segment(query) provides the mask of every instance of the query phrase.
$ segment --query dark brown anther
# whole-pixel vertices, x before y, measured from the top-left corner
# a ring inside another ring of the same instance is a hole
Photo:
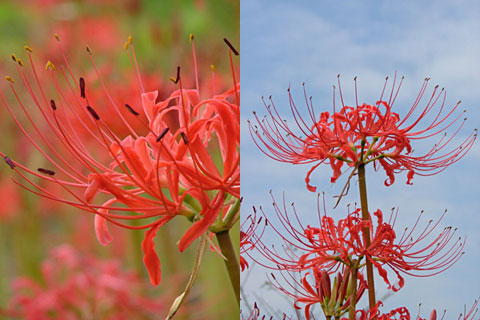
[[[169,78],[170,80],[171,81],[176,84],[177,84],[180,78],[180,66],[177,66],[177,73],[176,78],[171,77]]]
[[[125,104],[125,106],[129,111],[130,112],[134,115],[137,116],[140,114],[132,108],[129,104]]]
[[[178,83],[178,82],[180,78],[180,66],[177,66],[177,73],[176,78],[174,82],[176,83],[174,84]]]
[[[239,54],[238,52],[229,41],[227,38],[224,38],[224,41],[236,56],[240,55]]]
[[[86,98],[85,89],[85,81],[83,77],[80,77],[79,82],[80,86],[80,90],[81,96],[82,98]]]
[[[169,130],[168,126],[167,128],[164,129],[158,137],[157,136],[156,142],[160,142]]]
[[[51,170],[42,168],[38,168],[37,171],[44,174],[52,176],[56,175],[55,174],[55,172]]]
[[[53,99],[51,100],[50,101],[51,108],[55,111],[57,109],[56,106],[55,102]]]
[[[100,120],[100,117],[99,116],[91,106],[87,106],[87,109],[90,113],[95,119],[96,120]]]
[[[186,134],[182,132],[180,133],[183,140],[186,146],[187,145],[188,145],[189,142],[186,135],[184,135]]]
[[[4,156],[4,159],[8,166],[12,169],[14,169],[16,166],[12,160],[7,156]]]

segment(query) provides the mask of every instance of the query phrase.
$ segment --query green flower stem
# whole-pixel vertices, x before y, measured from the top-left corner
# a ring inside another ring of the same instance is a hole
[[[240,269],[239,264],[236,253],[233,247],[229,234],[228,230],[216,233],[217,240],[219,244],[221,252],[226,259],[225,263],[230,279],[237,301],[239,306],[240,300]]]
[[[225,226],[229,229],[233,228],[232,227],[236,222],[239,218],[239,215],[238,215],[240,207],[241,199],[237,199],[234,204],[229,210],[226,215],[223,221]]]
[[[357,288],[358,268],[359,260],[356,260],[352,262],[351,269],[350,268],[351,276],[352,290],[350,296],[349,319],[350,320],[355,320],[355,315],[357,299]]]
[[[367,196],[365,168],[364,163],[358,166],[358,176],[360,196],[361,203],[362,217],[363,220],[369,220],[369,216]],[[367,280],[368,288],[369,304],[370,310],[376,305],[375,290],[374,280],[373,269],[372,263],[366,258]],[[365,246],[369,247],[371,242],[370,235],[370,231],[368,227],[365,227],[363,230],[365,242]]]
[[[216,234],[220,232],[230,230],[233,226],[239,219],[241,199],[232,200],[232,198],[229,202],[234,204],[228,210],[223,220],[221,216],[217,217],[217,220],[210,226],[209,230]]]

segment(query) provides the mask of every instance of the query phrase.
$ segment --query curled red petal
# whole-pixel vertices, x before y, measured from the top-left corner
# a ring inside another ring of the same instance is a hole
[[[215,197],[213,201],[212,200],[213,206],[212,208],[205,208],[204,213],[202,219],[196,222],[186,231],[182,237],[179,242],[179,251],[182,252],[195,240],[205,232],[215,220],[219,211],[223,204],[224,192],[220,191]]]
[[[113,238],[109,232],[107,224],[107,221],[103,216],[108,214],[108,210],[104,208],[102,208],[98,210],[99,214],[95,215],[94,225],[95,229],[96,236],[100,244],[104,246],[108,245],[113,239]],[[110,199],[103,204],[103,206],[107,207],[116,202],[116,199]]]
[[[414,184],[410,181],[412,180],[414,175],[414,171],[413,170],[409,170],[407,176],[407,184],[411,185]]]
[[[312,192],[316,192],[317,187],[310,185],[310,176],[312,173],[321,163],[318,164],[314,165],[308,172],[305,178],[306,186],[307,184],[307,189]]]
[[[95,217],[94,223],[96,236],[101,245],[105,246],[109,244],[113,239],[113,238],[109,232],[106,219],[104,218],[100,215],[96,214]],[[99,211],[102,210],[101,208]]]
[[[249,265],[245,258],[241,256],[240,257],[240,264],[241,270],[242,272],[247,269],[248,269]]]
[[[161,281],[161,266],[160,261],[156,253],[154,239],[159,228],[167,222],[173,217],[167,216],[161,219],[160,219],[158,223],[145,232],[145,237],[142,243],[142,250],[144,253],[143,262],[147,269],[152,285],[158,285]]]
[[[145,237],[142,243],[142,249],[144,253],[143,261],[146,267],[149,274],[150,280],[153,285],[158,285],[161,281],[161,265],[158,256],[155,251],[155,246],[154,239],[159,228],[161,224],[157,224],[145,232]]]

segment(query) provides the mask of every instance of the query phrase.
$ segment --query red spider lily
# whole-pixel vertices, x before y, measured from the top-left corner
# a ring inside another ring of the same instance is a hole
[[[424,245],[420,245],[423,239],[427,238],[439,224],[443,216],[432,226],[432,219],[414,240],[413,233],[417,226],[420,216],[411,230],[406,229],[400,238],[398,238],[391,224],[383,221],[383,213],[378,209],[374,214],[377,218],[377,225],[374,229],[372,220],[364,221],[360,215],[359,208],[348,215],[346,219],[339,220],[336,225],[332,218],[326,216],[322,217],[321,228],[308,227],[305,231],[305,235],[315,248],[300,258],[300,263],[305,265],[337,261],[349,265],[351,256],[362,258],[363,256],[375,266],[387,285],[397,292],[405,283],[400,271],[409,275],[423,277],[437,274],[451,267],[463,254],[462,249],[466,243],[459,238],[452,244],[448,242],[454,237],[456,229],[452,231],[451,227],[446,228],[438,235]],[[396,274],[399,281],[398,286],[391,286],[385,266],[387,266]],[[370,246],[366,247],[361,232],[366,226],[370,229],[371,242]]]
[[[16,278],[13,283],[14,295],[9,303],[10,307],[9,314],[15,318],[28,319],[52,319],[52,316],[59,319],[82,319],[89,318],[114,319],[153,319],[159,309],[167,308],[166,301],[147,297],[145,288],[140,278],[134,272],[126,272],[121,270],[119,260],[99,260],[90,256],[84,256],[67,244],[56,248],[42,264],[42,279],[41,283],[26,277]]]
[[[466,306],[464,308],[464,312],[459,314],[458,320],[474,320],[475,317],[478,311],[477,305],[478,305],[479,300],[475,300],[475,301],[471,308],[467,311]],[[445,309],[442,315],[441,318],[438,318],[436,309],[435,309],[431,312],[429,317],[428,319],[420,317],[420,306],[419,309],[418,314],[416,319],[419,320],[442,320],[444,319],[446,314],[446,310]]]
[[[297,280],[290,272],[288,273],[289,279],[282,272],[282,276],[287,285],[282,285],[273,273],[271,275],[273,279],[272,283],[277,289],[290,297],[294,300],[294,307],[297,309],[304,309],[304,313],[307,320],[311,319],[311,307],[319,303],[323,311],[326,318],[334,317],[338,318],[348,311],[350,303],[353,283],[350,278],[351,273],[349,269],[345,268],[335,276],[332,284],[327,271],[314,267],[306,272],[300,272],[301,280]],[[361,298],[367,286],[366,282],[361,274],[359,274],[359,283],[356,292],[356,302]],[[313,282],[311,284],[311,278],[313,278]],[[299,305],[305,305],[304,307]]]
[[[403,118],[392,110],[403,80],[396,88],[396,76],[395,76],[389,98],[384,97],[388,76],[378,102],[373,105],[359,104],[355,82],[356,107],[345,106],[338,80],[342,108],[337,112],[335,102],[335,86],[333,96],[333,115],[325,111],[318,115],[312,103],[308,98],[304,86],[304,94],[308,113],[308,117],[303,118],[293,99],[289,87],[288,91],[291,113],[298,129],[292,130],[281,116],[270,96],[271,106],[263,101],[269,115],[261,119],[254,113],[257,125],[249,124],[251,134],[256,144],[266,155],[275,160],[295,164],[315,163],[308,172],[305,179],[308,189],[313,192],[317,189],[310,184],[310,175],[322,163],[329,164],[334,172],[330,182],[334,183],[341,174],[344,163],[353,168],[372,162],[376,170],[381,165],[389,178],[384,182],[387,186],[393,184],[397,173],[407,171],[409,185],[414,175],[433,175],[442,171],[462,158],[471,148],[476,138],[476,131],[452,148],[452,144],[457,142],[456,138],[465,121],[462,111],[455,115],[459,102],[449,111],[444,110],[446,91],[435,87],[423,110],[418,110],[427,86],[429,79],[425,79],[418,95],[408,113]],[[435,137],[439,137],[437,142],[424,155],[415,155],[412,144],[416,141]],[[445,131],[460,121],[460,125],[449,138]],[[438,111],[434,110],[439,104]]]
[[[256,209],[253,207],[254,215],[249,215],[245,221],[241,224],[240,237],[240,261],[241,271],[243,271],[249,267],[247,260],[241,255],[243,255],[254,248],[257,242],[262,236],[268,223],[267,219],[263,220],[266,221],[262,224],[263,216],[257,219],[256,214]],[[257,233],[257,228],[261,225],[263,225],[263,228],[260,233]]]
[[[403,307],[396,308],[388,313],[384,314],[380,314],[379,307],[383,304],[380,300],[375,307],[367,311],[363,310],[358,310],[356,320],[370,320],[374,319],[383,320],[410,320],[411,318],[410,314],[407,308]],[[465,307],[464,313],[461,313],[458,318],[458,320],[473,320],[478,311],[477,307],[478,301],[477,299],[468,312]],[[429,318],[424,318],[420,317],[420,307],[417,316],[413,319],[420,320],[444,320],[446,313],[446,309],[443,313],[442,317],[438,319],[437,312],[435,309],[431,312]],[[347,320],[346,318],[342,318],[342,320]]]
[[[107,245],[112,239],[107,226],[107,222],[129,229],[146,229],[145,238],[142,244],[145,264],[153,284],[161,283],[160,262],[154,248],[154,238],[159,228],[176,216],[184,216],[194,223],[179,240],[179,250],[183,251],[197,238],[206,232],[210,227],[221,228],[239,196],[239,85],[236,81],[230,48],[230,61],[232,66],[233,88],[223,93],[204,98],[198,86],[196,58],[192,36],[196,89],[183,89],[179,66],[176,78],[171,80],[179,87],[165,99],[157,102],[158,91],[146,92],[138,68],[133,44],[130,37],[125,46],[136,73],[140,90],[141,106],[130,105],[126,100],[122,108],[116,103],[95,64],[91,50],[87,46],[88,56],[96,72],[105,97],[103,103],[110,106],[110,111],[99,112],[89,99],[89,87],[83,78],[77,78],[64,55],[64,64],[58,71],[51,62],[47,63],[46,70],[54,88],[45,88],[32,58],[32,49],[25,47],[31,66],[31,76],[25,71],[23,62],[12,55],[16,63],[19,76],[40,114],[40,119],[35,118],[18,94],[12,78],[7,77],[12,91],[32,129],[31,133],[20,121],[2,94],[0,96],[5,106],[24,135],[45,158],[56,171],[40,168],[36,172],[0,153],[11,168],[26,181],[26,185],[14,179],[15,183],[36,194],[86,211],[95,215],[95,229],[99,243]],[[32,175],[61,186],[69,195],[69,199],[53,193],[27,176]],[[129,131],[128,135],[119,136],[105,123],[104,118],[115,118]],[[78,127],[88,134],[88,139],[79,136],[77,132]],[[134,129],[133,123],[139,123],[144,127],[143,132]],[[139,224],[131,225],[129,220],[141,220]],[[175,115],[176,123],[171,123],[171,114]],[[126,108],[129,112],[126,117],[121,110]],[[59,70],[64,82],[56,77]],[[95,199],[103,203],[93,205]]]
[[[375,320],[373,319],[382,320],[410,320],[411,318],[408,309],[404,307],[400,307],[390,311],[390,312],[383,314],[382,315],[378,309],[382,304],[380,300],[373,308],[367,311],[363,310],[358,310],[356,313],[356,320]],[[340,320],[348,320],[347,318],[343,318]]]
[[[265,315],[261,315],[260,309],[255,301],[254,305],[254,309],[246,316],[242,313],[242,309],[240,312],[240,319],[243,320],[272,320],[274,319],[272,315],[269,319]],[[284,313],[281,319],[282,320],[289,320],[294,319],[291,317],[287,317],[286,313],[285,315]]]
[[[270,248],[263,244],[255,246],[263,256],[277,265],[277,269],[300,271],[316,267],[320,267],[330,273],[336,272],[341,266],[354,267],[353,263],[360,262],[364,258],[372,263],[389,288],[398,291],[404,284],[404,280],[400,273],[421,277],[431,276],[439,273],[451,267],[462,255],[465,241],[460,238],[453,239],[457,230],[450,227],[444,228],[436,237],[432,234],[445,214],[435,223],[431,219],[422,231],[416,232],[422,213],[410,231],[407,227],[399,238],[393,228],[396,216],[393,211],[388,222],[384,222],[382,213],[379,209],[374,213],[377,222],[375,227],[371,219],[363,221],[359,208],[349,213],[345,219],[340,219],[336,222],[325,214],[321,215],[319,200],[316,201],[320,227],[303,226],[293,204],[292,208],[295,218],[291,219],[286,211],[285,197],[281,209],[274,200],[274,209],[284,230],[277,229],[270,222],[270,226],[282,238],[285,244],[283,253],[279,253],[274,247]],[[399,282],[398,286],[392,285],[385,267],[395,273]],[[362,233],[365,227],[370,231],[371,243],[367,248]]]

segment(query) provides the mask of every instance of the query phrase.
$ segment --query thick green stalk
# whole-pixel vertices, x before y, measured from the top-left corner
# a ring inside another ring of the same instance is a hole
[[[365,168],[364,163],[358,166],[358,176],[360,196],[361,203],[362,217],[363,220],[369,220],[369,216],[367,196]],[[366,258],[367,280],[368,288],[369,304],[370,310],[376,305],[375,290],[374,280],[373,269],[372,263]],[[371,242],[370,235],[370,230],[366,227],[363,231],[364,234],[365,246],[369,247]]]
[[[352,264],[350,271],[351,275],[352,290],[351,291],[350,297],[349,316],[349,320],[355,320],[355,315],[357,299],[357,288],[358,268],[358,261],[355,260]]]
[[[230,279],[238,304],[240,303],[240,269],[239,264],[236,253],[234,249],[229,235],[229,231],[227,230],[216,233],[217,240],[219,244],[221,252],[226,259],[225,263]]]

